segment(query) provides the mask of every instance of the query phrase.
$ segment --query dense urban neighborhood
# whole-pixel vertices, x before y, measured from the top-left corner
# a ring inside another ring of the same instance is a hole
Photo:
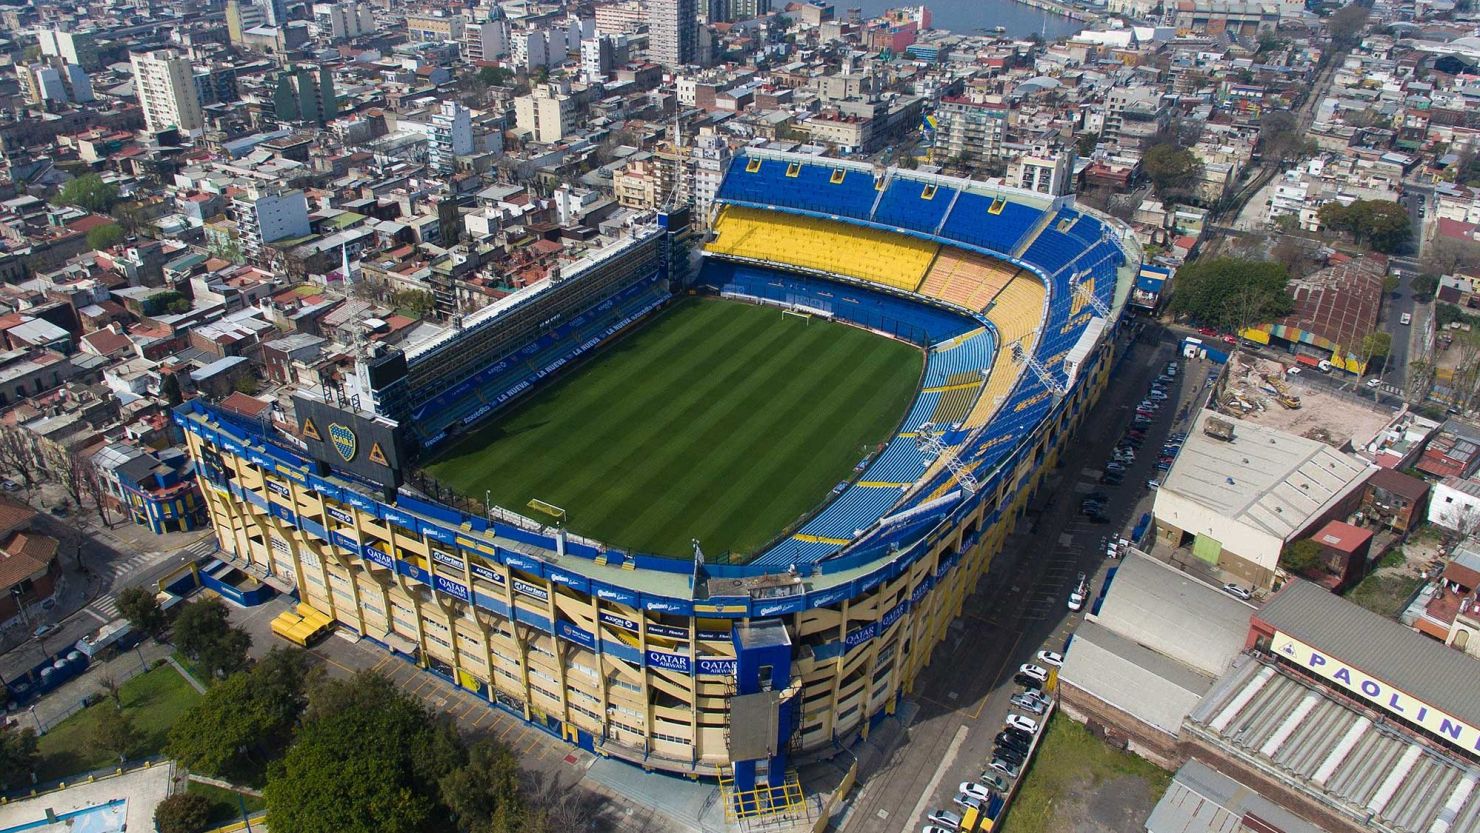
[[[1480,13],[1469,0],[954,0],[899,8],[794,0],[201,0],[0,0],[0,358],[0,832],[323,833],[638,831],[685,833],[1472,833],[1480,830]]]

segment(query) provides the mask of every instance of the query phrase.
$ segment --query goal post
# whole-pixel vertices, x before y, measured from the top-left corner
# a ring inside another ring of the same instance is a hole
[[[566,516],[566,512],[563,508],[539,499],[531,499],[527,505],[530,508],[551,516],[559,520],[564,520]]]
[[[810,322],[813,317],[812,313],[789,309],[783,309],[782,312],[783,316],[792,316],[800,318],[804,320],[804,322],[810,324]]]

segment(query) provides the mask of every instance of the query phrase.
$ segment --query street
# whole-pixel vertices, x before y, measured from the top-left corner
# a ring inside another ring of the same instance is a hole
[[[1000,730],[1014,686],[1011,679],[1017,667],[1043,648],[1061,651],[1084,613],[1070,613],[1065,605],[1068,593],[1081,571],[1091,577],[1091,597],[1099,591],[1101,571],[1108,564],[1102,539],[1125,533],[1149,507],[1153,495],[1144,484],[1155,475],[1156,452],[1177,417],[1202,391],[1209,364],[1186,361],[1173,387],[1177,395],[1161,410],[1123,484],[1109,487],[1098,482],[1099,473],[1141,398],[1176,346],[1171,335],[1154,326],[1142,338],[1157,341],[1138,344],[1123,362],[1035,501],[976,591],[966,600],[965,610],[918,679],[911,698],[920,706],[904,741],[875,771],[860,773],[861,788],[842,828],[849,833],[914,833],[930,809],[950,807],[958,782],[978,778],[988,760],[994,735]],[[1109,524],[1096,524],[1078,513],[1077,498],[1096,490],[1109,493]]]

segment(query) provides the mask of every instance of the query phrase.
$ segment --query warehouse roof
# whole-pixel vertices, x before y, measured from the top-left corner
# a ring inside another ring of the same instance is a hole
[[[1104,602],[1090,619],[1122,636],[1212,677],[1222,674],[1245,646],[1252,607],[1166,564],[1133,550],[1117,567]]]
[[[1245,831],[1274,829],[1287,833],[1321,833],[1319,828],[1259,795],[1252,789],[1213,769],[1199,760],[1192,759],[1182,766],[1145,823],[1147,833],[1241,833]]]
[[[1255,616],[1268,625],[1472,726],[1480,725],[1480,664],[1470,657],[1329,592],[1316,584],[1296,579],[1277,592]]]
[[[1213,685],[1215,677],[1200,673],[1146,647],[1117,634],[1093,621],[1085,621],[1077,627],[1058,677],[1060,682],[1081,690],[1117,709],[1172,736],[1177,735],[1184,719]]]
[[[1323,443],[1252,422],[1228,419],[1206,410],[1199,412],[1182,449],[1158,491],[1181,496],[1239,522],[1285,539],[1304,528],[1310,519],[1366,481],[1369,469],[1375,468],[1363,460],[1338,451]],[[1233,439],[1218,439],[1202,432],[1211,417],[1233,423]]]

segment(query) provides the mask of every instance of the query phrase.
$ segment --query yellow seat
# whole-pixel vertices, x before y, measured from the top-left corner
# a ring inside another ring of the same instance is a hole
[[[896,234],[829,220],[796,216],[736,206],[726,206],[715,221],[715,239],[707,246],[711,252],[816,270],[856,278],[907,291],[915,291],[936,255],[939,245]]]

